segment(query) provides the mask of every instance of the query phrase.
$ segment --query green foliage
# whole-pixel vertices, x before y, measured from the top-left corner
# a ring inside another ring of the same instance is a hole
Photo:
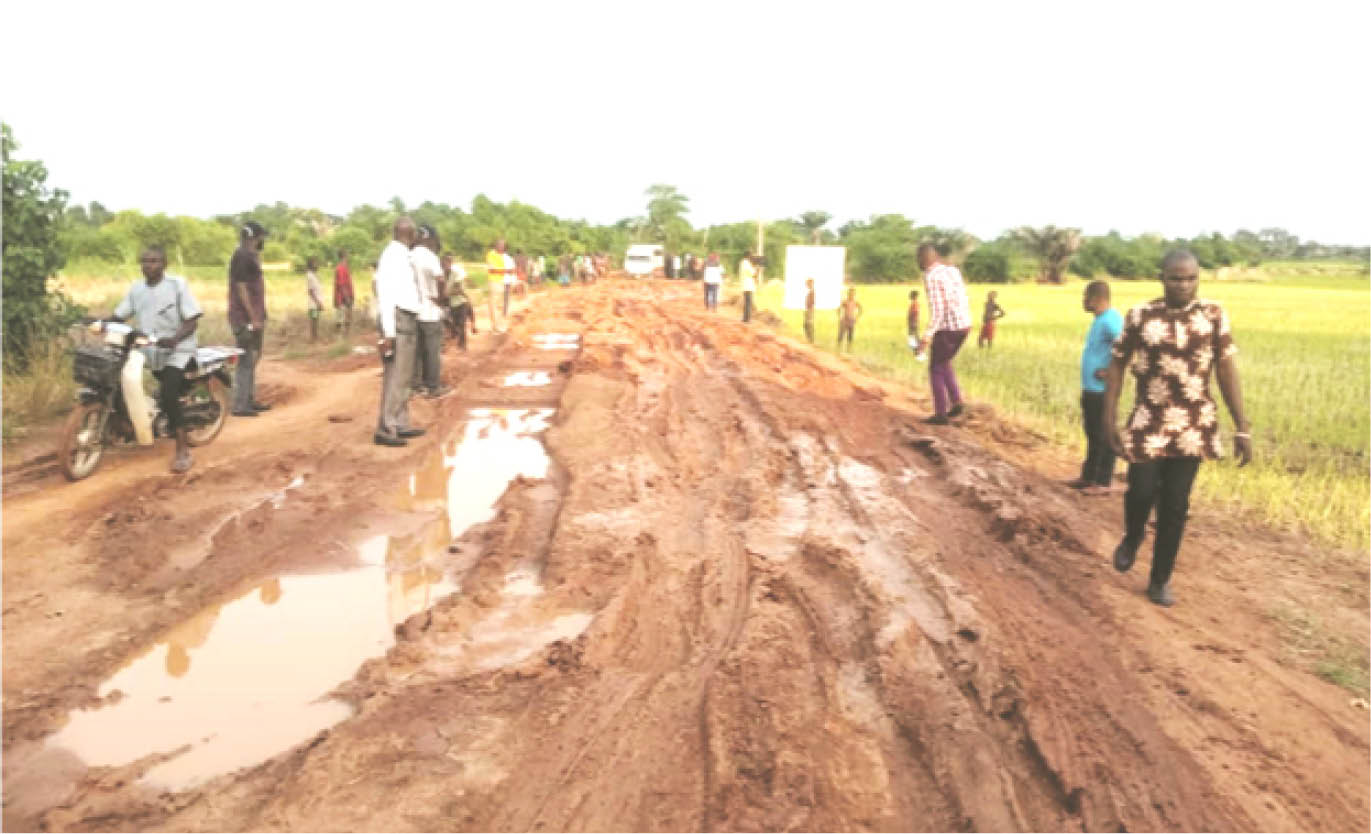
[[[915,252],[922,239],[910,220],[899,214],[873,215],[868,221],[854,221],[844,225],[839,232],[841,242],[848,247],[847,261],[849,273],[856,279],[879,283],[910,281],[920,273]]]
[[[1069,228],[1060,228],[1050,225],[1042,228],[1021,227],[1013,233],[1039,261],[1042,280],[1054,283],[1061,283],[1071,258],[1081,248],[1081,235],[1079,229]]]
[[[964,261],[962,270],[966,278],[971,281],[993,283],[1006,283],[1012,280],[1011,254],[1006,247],[989,245],[979,247],[969,254]]]
[[[42,162],[12,158],[18,147],[7,124],[0,123],[0,159],[3,163],[3,342],[7,371],[21,371],[27,367],[36,347],[42,345],[76,319],[82,311],[64,295],[48,289],[48,280],[65,262],[61,236],[65,213],[66,192],[46,187],[47,171]]]

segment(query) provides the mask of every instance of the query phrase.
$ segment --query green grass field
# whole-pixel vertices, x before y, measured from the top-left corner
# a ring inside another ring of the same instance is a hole
[[[1202,467],[1196,493],[1206,502],[1251,510],[1275,525],[1301,527],[1331,544],[1367,549],[1371,516],[1368,501],[1368,437],[1371,433],[1371,291],[1364,265],[1276,264],[1242,274],[1242,280],[1220,280],[1202,274],[1199,295],[1223,304],[1232,319],[1247,415],[1253,426],[1256,461],[1242,470],[1229,461]],[[995,288],[1008,315],[999,324],[993,350],[977,350],[974,331],[957,359],[957,372],[968,400],[992,403],[999,412],[1078,449],[1084,444],[1079,424],[1079,356],[1091,318],[1080,307],[1084,281],[1064,285],[971,285],[970,296],[976,322],[988,291]],[[866,313],[856,329],[852,355],[873,373],[926,390],[928,365],[916,362],[906,344],[905,315],[909,290],[922,284],[857,286]],[[1112,283],[1115,307],[1122,311],[1162,293],[1157,281],[1116,281]],[[775,281],[759,292],[759,305],[780,314],[789,332],[802,335],[801,311],[781,311],[781,285]],[[816,343],[833,351],[836,344],[836,315],[822,310],[817,318]],[[1232,424],[1224,410],[1224,436],[1231,441]],[[1131,383],[1120,409],[1125,416],[1131,397]],[[1222,408],[1215,381],[1211,387]]]

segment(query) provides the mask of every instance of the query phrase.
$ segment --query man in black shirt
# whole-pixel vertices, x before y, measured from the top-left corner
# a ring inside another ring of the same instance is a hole
[[[255,369],[263,348],[263,331],[266,319],[265,287],[261,262],[261,253],[267,234],[265,228],[255,221],[247,221],[240,229],[240,246],[233,252],[229,267],[228,302],[228,319],[238,347],[244,351],[238,363],[235,376],[232,415],[253,418],[270,407],[255,400]]]

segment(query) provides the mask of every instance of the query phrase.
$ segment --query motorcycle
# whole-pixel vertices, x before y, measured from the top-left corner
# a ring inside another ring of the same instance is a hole
[[[72,481],[88,477],[97,467],[107,446],[126,445],[151,446],[156,437],[172,437],[167,416],[144,388],[143,373],[146,359],[142,349],[155,341],[147,334],[120,322],[95,320],[88,323],[88,331],[101,337],[97,345],[78,345],[74,351],[73,374],[80,387],[77,394],[78,404],[68,418],[62,433],[59,456],[64,473]],[[194,370],[186,373],[186,391],[182,399],[188,442],[192,447],[209,444],[222,429],[230,409],[231,372],[243,351],[235,347],[200,347],[196,350]]]

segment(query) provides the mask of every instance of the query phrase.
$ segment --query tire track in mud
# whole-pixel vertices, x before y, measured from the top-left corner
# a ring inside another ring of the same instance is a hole
[[[576,329],[583,340],[545,441],[555,466],[546,482],[518,482],[504,495],[499,516],[464,542],[474,550],[462,593],[443,601],[385,657],[370,661],[344,689],[359,705],[359,713],[310,746],[209,786],[161,811],[90,816],[108,827],[501,830],[1175,829],[1275,827],[1270,820],[1339,821],[1356,828],[1365,804],[1267,817],[1215,787],[1215,770],[1154,714],[1140,691],[1153,685],[1146,646],[1118,647],[1126,632],[1102,598],[1104,564],[1075,525],[1079,513],[1041,480],[1001,461],[959,431],[921,434],[887,392],[780,338],[696,309],[695,290],[610,284],[545,295],[514,327],[498,361],[516,362],[531,332]],[[502,606],[499,584],[517,566],[541,578],[540,612],[588,611],[586,630],[503,667],[487,669],[463,660],[476,628]],[[1274,779],[1290,767],[1276,750],[1248,760],[1241,785]],[[1290,807],[1323,796],[1283,776]]]

